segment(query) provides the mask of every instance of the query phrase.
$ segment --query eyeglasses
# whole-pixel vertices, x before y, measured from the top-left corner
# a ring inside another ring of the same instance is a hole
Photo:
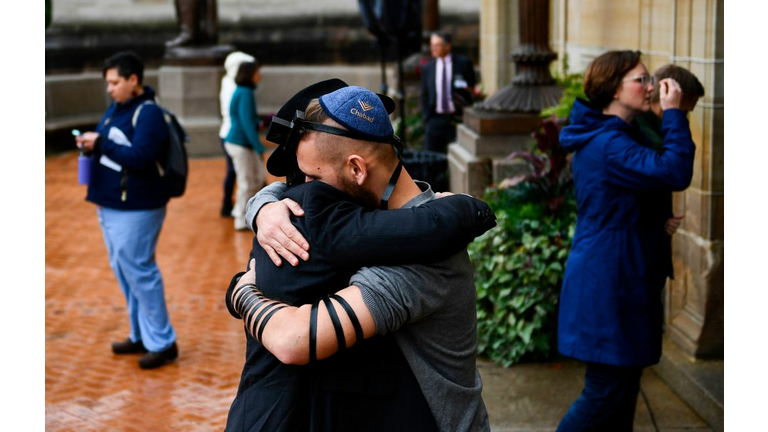
[[[649,83],[655,86],[656,82],[656,80],[654,76],[645,74],[629,78],[623,80],[623,82],[630,81],[635,81],[640,83],[643,88],[647,87]]]

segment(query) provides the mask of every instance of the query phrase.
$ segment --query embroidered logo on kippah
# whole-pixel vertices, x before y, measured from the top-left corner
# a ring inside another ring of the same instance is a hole
[[[375,107],[363,101],[359,100],[359,103],[364,112],[366,112],[374,108]]]
[[[364,113],[374,108],[374,106],[365,102],[359,99],[358,102],[364,112],[361,112],[355,108],[350,109],[350,113],[372,123],[374,122],[374,118],[369,116]]]

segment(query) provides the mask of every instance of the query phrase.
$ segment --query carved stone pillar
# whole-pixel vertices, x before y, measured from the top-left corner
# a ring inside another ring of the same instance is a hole
[[[512,52],[511,57],[515,64],[517,73],[510,85],[504,87],[484,101],[464,111],[462,124],[458,126],[457,143],[450,144],[448,154],[452,192],[466,192],[479,197],[487,186],[522,170],[524,166],[518,162],[498,160],[516,150],[527,150],[531,144],[530,135],[540,127],[541,121],[539,114],[542,109],[557,104],[563,92],[549,72],[549,65],[557,56],[549,47],[549,1],[519,0],[518,16],[520,35],[520,46]]]

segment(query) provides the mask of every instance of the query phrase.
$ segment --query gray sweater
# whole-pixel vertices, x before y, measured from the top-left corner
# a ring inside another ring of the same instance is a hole
[[[379,334],[393,332],[396,340],[413,371],[429,405],[440,431],[490,431],[487,412],[481,396],[482,382],[476,364],[477,331],[476,322],[475,289],[472,266],[465,250],[445,260],[428,264],[387,267],[365,267],[352,277],[350,283],[361,288],[364,301],[372,313]],[[409,202],[404,207],[418,206],[436,197],[427,184],[419,182],[419,186],[426,190]]]
[[[362,268],[351,278],[350,284],[360,287],[365,302],[372,314],[379,334],[394,332],[394,336],[415,375],[440,430],[448,432],[461,431],[490,431],[487,412],[481,395],[482,383],[476,364],[477,329],[473,269],[465,250],[445,260],[431,263],[403,266]],[[247,224],[252,227],[255,216],[263,205],[279,200],[286,185],[275,183],[263,189],[248,202],[246,213]],[[423,191],[403,207],[415,207],[436,198],[428,183],[416,182]]]

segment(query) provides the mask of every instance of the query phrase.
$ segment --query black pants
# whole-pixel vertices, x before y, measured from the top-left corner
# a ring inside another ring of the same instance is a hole
[[[446,153],[448,144],[454,142],[456,138],[456,127],[453,115],[445,115],[435,114],[428,119],[425,125],[425,150],[433,151],[442,153]]]
[[[236,180],[236,176],[232,160],[226,151],[223,151],[226,162],[226,172],[223,184],[222,216],[228,216],[233,207],[233,198],[234,188]],[[221,139],[222,150],[224,147],[224,139]]]
[[[635,410],[640,387],[640,378],[642,374],[643,367],[627,367],[588,363],[585,376],[585,386],[581,395],[572,405],[558,426],[557,432],[585,432],[589,431],[598,432],[625,432],[633,430]]]
[[[391,335],[369,339],[347,351],[325,360],[318,362],[313,390],[311,430],[321,432],[391,432],[437,432],[437,426],[423,393],[407,361]]]

